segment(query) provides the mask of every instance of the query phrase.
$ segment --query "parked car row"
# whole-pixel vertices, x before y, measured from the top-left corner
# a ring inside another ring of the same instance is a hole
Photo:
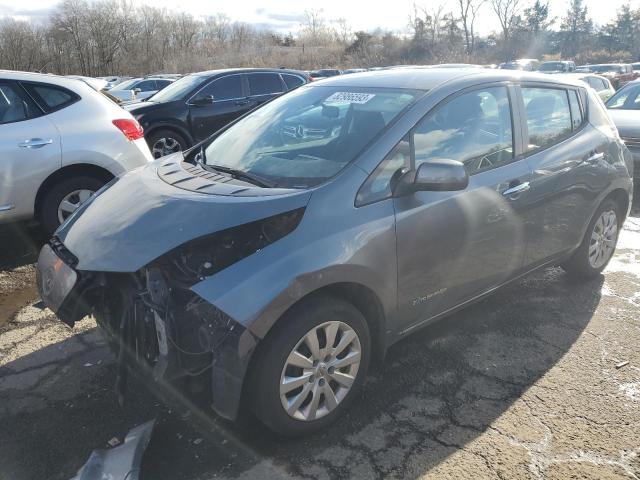
[[[198,148],[176,152],[119,178],[84,203],[43,248],[38,263],[38,284],[43,301],[69,326],[92,311],[118,353],[118,373],[133,368],[162,383],[188,376],[190,386],[209,389],[212,408],[223,417],[235,420],[246,408],[271,429],[286,435],[305,435],[336,421],[357,398],[371,361],[382,360],[389,346],[424,326],[486,296],[499,287],[547,265],[561,265],[573,278],[586,279],[598,276],[610,260],[631,203],[633,162],[597,94],[582,81],[569,76],[467,68],[421,68],[343,75],[304,85],[304,78],[287,70],[226,70],[187,75],[150,99],[157,107],[139,106],[130,110],[152,130],[174,113],[193,142],[203,139]],[[613,106],[636,106],[637,93],[630,84],[609,100]],[[239,108],[261,107],[235,121]],[[19,87],[30,91],[25,78],[17,80]],[[125,391],[124,375],[118,385],[120,395]]]

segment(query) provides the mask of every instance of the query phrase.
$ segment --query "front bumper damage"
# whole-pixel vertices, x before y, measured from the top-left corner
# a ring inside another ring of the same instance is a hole
[[[106,332],[109,343],[117,358],[116,390],[120,403],[124,402],[128,376],[132,374],[146,382],[153,381],[156,391],[162,392],[165,386],[169,392],[182,388],[210,389],[212,409],[224,418],[233,420],[237,416],[245,373],[257,339],[250,331],[190,290],[191,282],[186,278],[177,278],[177,274],[167,275],[166,269],[170,268],[163,259],[133,273],[91,272],[77,270],[75,257],[66,250],[63,244],[55,239],[43,247],[38,262],[38,287],[42,300],[63,322],[72,327],[74,323],[87,315],[94,315],[99,326]]]

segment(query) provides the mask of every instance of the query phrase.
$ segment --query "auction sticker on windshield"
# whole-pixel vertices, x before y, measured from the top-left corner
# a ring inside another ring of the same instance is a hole
[[[375,97],[375,94],[364,93],[344,92],[335,92],[324,101],[327,102],[346,102],[356,104],[365,104],[370,100]]]

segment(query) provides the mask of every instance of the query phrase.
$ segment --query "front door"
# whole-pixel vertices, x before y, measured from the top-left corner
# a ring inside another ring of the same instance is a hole
[[[522,266],[525,243],[523,221],[530,171],[527,163],[516,156],[509,89],[505,86],[491,86],[462,93],[427,115],[413,130],[410,141],[414,166],[435,159],[451,159],[463,162],[470,177],[468,188],[462,191],[446,192],[419,192],[395,199],[398,269],[398,306],[403,330],[416,326],[512,278]]]
[[[213,80],[196,94],[189,102],[189,112],[192,131],[196,142],[205,139],[234,120],[255,107],[256,102],[249,98],[244,83],[244,74],[230,74]],[[213,97],[212,101],[208,103],[200,102],[201,98]]]

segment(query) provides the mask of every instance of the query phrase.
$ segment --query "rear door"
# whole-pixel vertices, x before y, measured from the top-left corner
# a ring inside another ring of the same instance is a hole
[[[278,73],[264,72],[257,72],[255,73],[248,73],[247,76],[249,91],[249,95],[252,102],[254,102],[254,106],[257,106],[283,93],[287,88]]]
[[[229,74],[215,79],[199,90],[188,102],[190,120],[192,132],[195,140],[199,141],[204,139],[251,109],[255,105],[248,97],[248,93],[244,81],[244,74]],[[210,96],[214,97],[211,103],[198,104],[198,100]]]
[[[527,211],[526,230],[528,245],[524,263],[530,268],[550,260],[577,246],[581,240],[582,232],[594,209],[594,202],[607,174],[599,178],[598,171],[606,162],[607,141],[605,136],[586,122],[586,93],[583,89],[545,84],[523,84],[521,90],[526,157],[533,170],[530,195],[532,208]]]
[[[59,132],[53,124],[27,93],[16,81],[0,80],[0,221],[30,217],[33,213],[36,193],[44,180],[52,173],[61,167],[61,150]]]
[[[468,188],[462,191],[446,192],[419,192],[394,199],[396,218],[398,273],[398,298],[401,321],[405,330],[417,325],[507,281],[521,269],[525,244],[523,214],[526,202],[530,168],[516,153],[521,146],[516,117],[511,112],[512,89],[505,85],[493,85],[467,91],[438,106],[417,125],[407,140],[415,166],[433,159],[451,159],[463,162],[470,177]]]

